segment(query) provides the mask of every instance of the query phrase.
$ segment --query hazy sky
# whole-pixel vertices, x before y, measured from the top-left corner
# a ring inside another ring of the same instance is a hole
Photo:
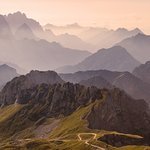
[[[150,33],[150,0],[0,0],[0,13],[3,14],[7,14],[11,12],[21,11],[25,13],[30,17],[32,17],[36,19],[42,24],[50,23],[58,25],[61,25],[73,23],[77,22],[82,25],[91,26],[96,26],[112,28],[122,27],[131,28],[137,27],[141,28]]]

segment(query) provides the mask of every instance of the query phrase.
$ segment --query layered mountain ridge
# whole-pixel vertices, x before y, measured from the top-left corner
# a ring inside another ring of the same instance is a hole
[[[127,50],[120,46],[115,46],[108,49],[102,49],[93,54],[86,58],[81,62],[74,66],[67,66],[60,68],[57,69],[58,72],[67,73],[75,72],[79,71],[92,70],[97,70],[104,69],[114,71],[127,71],[132,72],[134,68],[140,65],[140,62],[138,61],[130,55],[127,51]]]
[[[83,71],[77,72],[73,74],[60,74],[61,78],[65,81],[66,81],[83,84],[83,85],[88,86],[95,86],[103,88],[111,88],[114,86],[119,88],[123,90],[131,96],[136,99],[142,99],[146,100],[150,105],[150,94],[149,92],[150,88],[150,84],[146,82],[145,82],[139,78],[128,72],[114,72],[106,70],[100,70],[94,71],[90,70],[92,71]]]

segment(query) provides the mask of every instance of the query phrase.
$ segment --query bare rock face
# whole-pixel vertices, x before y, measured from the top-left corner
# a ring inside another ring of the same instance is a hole
[[[45,111],[45,116],[52,116],[50,117],[58,116],[61,114],[65,116],[71,113],[75,110],[80,106],[84,106],[85,105],[89,102],[93,101],[102,97],[101,92],[101,90],[100,90],[95,87],[87,88],[78,84],[66,83],[62,84],[58,84],[50,85],[45,84],[39,85],[33,88],[28,90],[24,90],[19,93],[18,98],[18,103],[30,103],[33,107],[40,104],[44,106],[42,107],[45,107],[44,113]]]
[[[84,118],[88,121],[89,128],[94,129],[98,129],[114,131],[123,132],[121,133],[137,134],[142,136],[146,139],[150,139],[150,111],[147,103],[143,100],[135,100],[130,97],[122,91],[118,89],[108,90],[101,90],[95,87],[86,87],[82,85],[78,84],[69,83],[43,84],[39,84],[29,88],[22,88],[22,83],[18,82],[18,90],[7,93],[6,87],[2,90],[1,96],[8,99],[15,100],[17,94],[17,99],[16,103],[23,104],[27,104],[24,108],[15,114],[12,118],[5,122],[7,129],[3,126],[2,128],[0,127],[1,130],[9,130],[9,133],[12,134],[31,126],[39,121],[43,121],[43,117],[48,118],[56,118],[68,116],[81,107],[84,107],[90,104],[92,108]],[[15,84],[8,84],[7,87],[9,89],[15,85],[17,85],[17,81]],[[15,128],[16,123],[20,125],[20,128]],[[94,107],[92,102],[96,102],[94,101],[98,100]],[[14,101],[5,101],[9,104],[10,102],[14,103]],[[18,79],[22,79],[24,81],[21,77]],[[10,82],[14,82],[13,80]]]
[[[123,133],[138,134],[143,136],[148,137],[150,136],[150,112],[149,108],[147,104],[144,100],[135,100],[130,97],[126,94],[118,89],[113,89],[115,90],[112,90],[106,94],[106,99],[97,107],[93,107],[92,111],[91,112],[87,117],[87,119],[89,123],[89,128],[96,129],[102,129],[106,130],[122,132]]]
[[[37,85],[43,83],[48,84],[63,83],[64,81],[58,76],[56,72],[52,71],[43,72],[41,71],[31,71],[30,73],[24,76],[24,75],[21,76],[13,79],[12,81],[8,82],[4,88],[3,89],[0,95],[0,103],[3,104],[12,104],[18,99],[17,96],[21,91],[21,90],[28,89],[32,88]]]
[[[96,88],[96,87],[87,88],[78,84],[66,83],[59,83],[51,85],[45,84],[38,85],[30,89],[26,89],[19,91],[17,103],[22,104],[28,104],[25,107],[9,120],[5,122],[5,126],[4,124],[2,127],[0,123],[0,131],[4,131],[3,130],[7,132],[9,129],[9,134],[13,134],[30,126],[32,126],[41,120],[44,121],[42,117],[49,118],[56,118],[70,115],[72,113],[76,110],[87,105],[96,100],[98,100],[102,99],[102,97],[101,90]],[[11,97],[13,98],[14,97],[13,93],[11,93]],[[19,127],[17,126],[19,123]]]
[[[93,71],[95,70],[87,71],[81,71],[71,74],[72,73],[66,74],[60,74],[61,78],[66,81],[71,82],[78,83],[82,84],[86,86],[95,86],[99,88],[105,88],[109,89],[114,86],[119,88],[123,90],[135,99],[144,99],[149,105],[150,103],[150,85],[148,82],[148,81],[150,77],[150,73],[148,65],[150,63],[146,63],[148,64],[144,67],[141,67],[144,69],[139,69],[142,71],[134,71],[134,75],[128,72],[116,72],[105,70],[99,70]],[[134,70],[139,70],[138,68]]]

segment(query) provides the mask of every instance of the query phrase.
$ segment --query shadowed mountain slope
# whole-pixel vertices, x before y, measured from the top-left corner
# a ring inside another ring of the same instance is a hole
[[[150,46],[150,36],[148,35],[140,34],[140,33],[132,37],[126,39],[117,44],[118,45],[119,45],[127,49],[128,52],[132,55],[138,60],[143,63],[146,63],[144,62],[149,61],[150,56],[150,52],[149,48]]]
[[[140,63],[129,54],[126,49],[123,48],[119,46],[117,46],[107,49],[102,49],[93,54],[85,59],[81,62],[74,66],[68,66],[57,69],[57,71],[62,72],[66,72],[64,73],[71,72],[81,71],[92,70],[97,70],[104,69],[114,71],[130,71],[128,72],[134,71],[132,70],[140,64]]]
[[[66,81],[78,83],[83,83],[84,85],[91,86],[103,87],[104,88],[108,86],[108,83],[113,86],[115,86],[123,90],[134,98],[139,99],[145,99],[150,105],[150,85],[139,78],[128,72],[115,72],[104,70],[99,70],[97,71],[89,71],[79,72],[72,74],[60,74],[61,78]],[[104,79],[106,80],[104,83]]]
[[[144,64],[140,65],[140,66],[135,68],[133,72],[133,74],[142,80],[150,84],[150,61],[149,61]]]

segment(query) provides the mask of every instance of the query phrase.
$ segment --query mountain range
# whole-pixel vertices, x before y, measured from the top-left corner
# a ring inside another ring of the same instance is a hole
[[[150,40],[149,35],[146,35],[138,28],[130,30],[123,28],[119,28],[115,30],[97,27],[84,27],[76,23],[63,26],[58,26],[51,24],[43,26],[37,21],[28,17],[24,13],[16,12],[16,13],[5,15],[0,15],[0,110],[0,150],[97,150],[146,150],[150,149],[150,73],[149,46]]]
[[[146,63],[144,62],[149,61],[150,57],[150,53],[149,49],[150,45],[150,37],[149,35],[145,35],[140,33],[136,35],[128,38],[126,39],[125,39],[116,45],[119,45],[127,49],[130,54],[132,55],[138,60],[142,63]]]
[[[86,51],[82,51],[66,48],[55,42],[49,43],[49,42],[45,40],[35,39],[31,39],[36,36],[29,26],[25,23],[19,27],[15,33],[15,36],[11,36],[12,32],[10,31],[9,24],[8,24],[3,16],[0,17],[4,19],[1,19],[1,24],[5,24],[5,30],[7,30],[8,31],[3,33],[7,34],[4,39],[4,34],[3,36],[0,40],[1,53],[0,60],[6,62],[10,62],[15,64],[19,64],[20,66],[26,70],[30,70],[34,69],[45,70],[53,69],[64,65],[71,64],[75,64],[90,55],[90,52]]]
[[[29,18],[24,14],[20,12],[16,12],[16,13],[5,16],[1,16],[0,22],[1,24],[1,31],[0,46],[2,50],[0,59],[1,61],[10,62],[16,64],[20,64],[21,67],[28,71],[33,69],[44,70],[59,68],[58,71],[65,72],[73,72],[81,70],[86,70],[88,67],[88,70],[106,69],[116,71],[132,71],[135,67],[139,65],[138,61],[142,62],[140,57],[146,61],[148,61],[148,55],[142,56],[143,54],[139,53],[141,48],[148,53],[147,48],[144,49],[144,45],[146,45],[146,43],[142,44],[142,41],[147,42],[147,46],[148,48],[148,36],[143,34],[144,33],[137,28],[133,30],[129,31],[127,29],[121,28],[114,30],[110,30],[103,28],[92,28],[79,26],[78,24],[69,25],[65,27],[68,32],[75,29],[77,30],[82,29],[82,35],[84,35],[83,30],[85,31],[88,38],[87,30],[89,30],[91,36],[96,36],[96,34],[100,36],[105,39],[103,42],[98,42],[101,46],[97,47],[105,47],[101,43],[107,42],[111,39],[111,35],[113,40],[118,39],[111,43],[108,47],[118,43],[117,45],[119,45],[125,48],[127,52],[122,53],[120,56],[114,52],[114,55],[118,56],[115,61],[120,65],[118,66],[111,67],[110,62],[106,63],[104,58],[99,62],[91,66],[89,62],[85,62],[91,59],[96,55],[100,55],[103,57],[102,51],[106,51],[106,47],[100,50],[92,55],[89,51],[85,51],[87,46],[92,52],[94,44],[89,42],[88,42],[79,36],[70,33],[66,33],[55,35],[49,28],[45,30],[43,28],[36,20]],[[127,40],[136,37],[140,40],[134,44],[139,43],[139,45],[137,48],[125,46],[123,43]],[[76,65],[71,67],[71,69],[67,68],[60,68],[60,67],[68,65]],[[118,59],[121,59],[121,55],[126,56],[121,64]],[[1,34],[4,29],[5,31],[5,35]],[[41,62],[40,57],[46,60]],[[108,36],[104,35],[106,31]],[[58,29],[60,27],[56,27],[52,27]],[[129,56],[128,52],[133,56]],[[36,56],[34,55],[36,49]],[[64,48],[68,46],[70,48]],[[24,61],[28,59],[28,62]],[[125,62],[129,60],[129,63]],[[127,63],[126,67],[124,63]],[[108,56],[111,57],[116,57],[114,56]],[[132,58],[134,55],[135,59]],[[101,39],[97,37],[96,39]],[[61,42],[62,46],[59,44]],[[117,35],[117,38],[114,37]],[[94,50],[96,50],[95,46]],[[119,41],[124,40],[121,42]]]
[[[108,147],[116,150],[118,146],[122,148],[125,148],[122,142],[114,147],[110,146],[112,145],[107,146],[107,140],[103,144],[100,139],[107,135],[109,139],[113,135],[119,136],[118,142],[123,138],[128,138],[127,142],[131,145],[137,145],[135,148],[138,148],[138,145],[148,145],[150,144],[149,138],[150,134],[150,119],[150,111],[147,103],[143,100],[135,100],[122,91],[117,88],[114,88],[110,90],[104,89],[99,89],[95,87],[86,87],[80,84],[66,83],[59,77],[57,73],[51,71],[47,72],[32,71],[25,76],[21,76],[10,81],[0,93],[1,100],[2,98],[0,113],[1,111],[0,126],[0,138],[1,140],[0,147],[6,150],[9,142],[9,148],[15,149],[18,147],[23,149],[28,148],[37,149],[40,147],[50,149],[60,148],[67,149],[85,149],[84,140],[85,139],[91,138],[90,144],[86,147],[92,150],[94,146],[98,145],[99,148],[104,148]],[[97,137],[93,139],[93,135]],[[32,83],[26,81],[32,81]],[[96,144],[94,141],[96,138]],[[80,145],[81,141],[83,144]],[[51,84],[44,84],[49,83]]]
[[[150,95],[149,91],[150,89],[150,85],[149,83],[144,81],[139,78],[128,72],[115,72],[104,70],[98,70],[96,71],[88,71],[78,72],[71,74],[60,74],[61,77],[64,81],[68,82],[79,83],[86,86],[90,87],[91,86],[95,86],[99,88],[103,88],[112,89],[113,87],[117,87],[123,90],[128,94],[134,98],[137,99],[142,99],[146,100],[150,105]]]
[[[68,66],[62,67],[57,69],[58,72],[62,72],[66,73],[73,72],[89,70],[97,70],[104,69],[114,71],[127,71],[132,72],[135,67],[139,66],[140,62],[138,61],[129,54],[126,49],[120,46],[114,46],[114,47],[107,49],[102,49],[93,54],[86,58],[81,62],[74,66]]]
[[[48,29],[52,31],[55,34],[59,35],[67,33],[71,35],[75,35],[75,36],[92,45],[93,50],[96,50],[102,48],[108,48],[113,46],[117,43],[118,43],[123,40],[129,37],[137,35],[139,33],[143,34],[143,33],[140,29],[136,28],[132,30],[128,30],[124,28],[119,28],[115,30],[110,30],[106,28],[94,27],[83,27],[76,23],[74,24],[72,24],[64,26],[57,26],[50,24],[45,25],[44,28],[44,29]]]

